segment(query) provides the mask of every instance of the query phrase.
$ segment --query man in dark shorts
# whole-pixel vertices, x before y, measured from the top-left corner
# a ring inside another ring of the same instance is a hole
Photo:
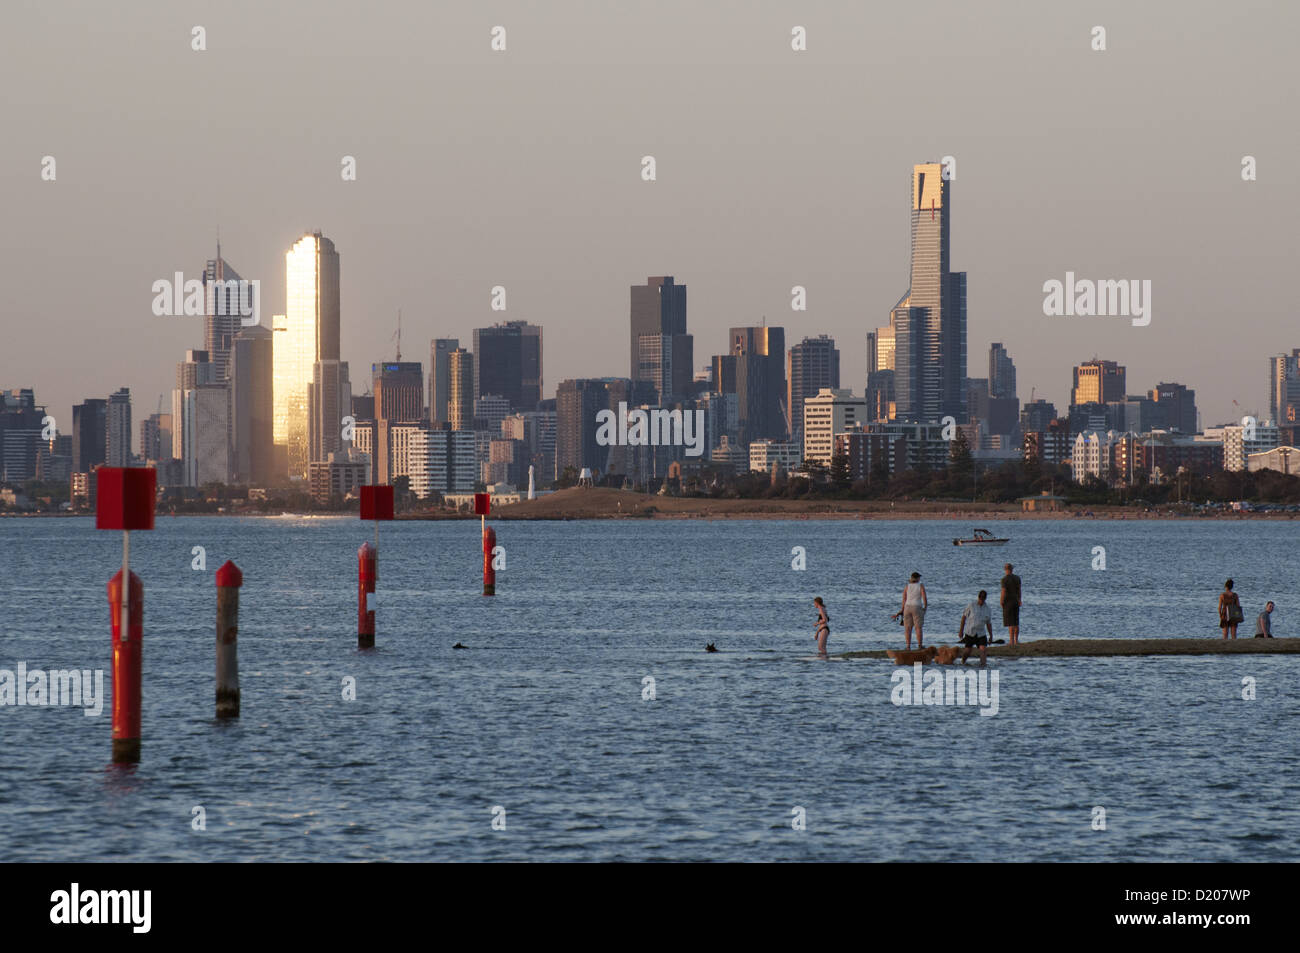
[[[958,639],[965,647],[961,663],[966,664],[972,647],[978,647],[982,666],[986,666],[987,661],[986,650],[992,638],[991,616],[990,609],[986,604],[987,592],[980,589],[976,601],[968,605],[963,612],[959,628]],[[981,629],[987,630],[987,635],[980,633]]]
[[[1021,578],[1012,572],[1013,566],[1009,563],[1004,566],[1005,574],[1002,579],[1000,599],[1003,616],[1003,624],[1008,630],[1008,645],[1018,645],[1019,625],[1019,614],[1021,603]]]

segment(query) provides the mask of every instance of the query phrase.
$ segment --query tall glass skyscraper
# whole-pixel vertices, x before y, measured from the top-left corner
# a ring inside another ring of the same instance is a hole
[[[966,273],[950,271],[951,182],[944,180],[940,163],[914,165],[911,190],[911,274],[909,290],[892,309],[891,320],[895,330],[894,379],[897,418],[903,421],[933,423],[950,414],[958,421],[965,420],[966,326]]]
[[[313,380],[313,365],[319,361],[338,361],[340,351],[340,278],[339,257],[332,242],[317,232],[303,236],[286,254],[286,313],[274,320],[274,441],[286,453],[289,477],[307,479],[310,460],[310,396]]]

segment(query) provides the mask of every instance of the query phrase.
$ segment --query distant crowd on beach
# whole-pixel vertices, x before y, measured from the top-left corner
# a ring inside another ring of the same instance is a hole
[[[957,639],[965,648],[961,660],[965,664],[973,649],[978,649],[981,667],[987,664],[987,646],[1003,642],[993,639],[992,611],[987,604],[987,591],[980,590],[973,601],[966,605],[961,614]],[[912,634],[915,629],[918,649],[923,648],[924,619],[928,608],[928,596],[919,572],[912,572],[902,592],[901,609],[890,618],[903,626],[907,651],[912,649]],[[1000,581],[999,602],[1007,645],[1019,645],[1020,621],[1023,588],[1021,578],[1013,572],[1013,564],[1007,563]],[[1238,626],[1244,621],[1244,611],[1232,579],[1227,579],[1218,601],[1219,621],[1223,639],[1236,639]],[[827,656],[830,616],[822,597],[818,596],[813,601],[818,614],[814,634],[820,657]],[[1256,618],[1254,638],[1273,638],[1271,619],[1276,604],[1270,599]]]

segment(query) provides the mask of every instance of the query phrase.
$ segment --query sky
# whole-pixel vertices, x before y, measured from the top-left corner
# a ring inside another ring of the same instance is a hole
[[[127,4],[9,1],[0,40],[0,274],[0,388],[30,387],[67,431],[73,403],[129,386],[137,421],[169,402],[177,361],[202,343],[202,318],[154,316],[152,283],[177,271],[197,278],[220,237],[224,257],[242,276],[261,280],[263,323],[284,310],[284,253],[305,231],[322,230],[341,254],[342,351],[359,394],[373,362],[393,358],[399,308],[403,358],[427,362],[430,337],[457,337],[469,348],[473,328],[516,319],[544,326],[544,397],[567,377],[627,376],[629,286],[668,273],[686,286],[697,370],[724,348],[727,327],[762,323],[785,326],[787,344],[827,332],[840,347],[842,386],[864,392],[867,336],[908,288],[910,167],[953,155],[951,268],[968,272],[968,377],[986,377],[988,343],[1003,341],[1017,367],[1020,400],[1044,396],[1065,412],[1073,365],[1096,356],[1125,364],[1130,394],[1173,380],[1194,387],[1204,427],[1267,410],[1267,356],[1300,346],[1294,288],[1300,179],[1286,166],[1300,154],[1295,108],[1298,4],[1253,2],[709,2],[138,2]],[[1043,315],[1044,283],[1070,272],[1081,278],[1151,280],[1151,320]],[[807,311],[791,311],[792,286],[807,288]],[[490,309],[495,285],[507,288],[506,312]],[[656,181],[642,181],[642,157],[655,156]],[[805,27],[807,51],[791,50],[793,27]],[[493,26],[505,27],[505,52],[491,50]],[[1243,156],[1255,157],[1257,179],[1242,180]],[[342,178],[343,156],[355,157],[356,181]],[[1093,50],[1095,26],[1105,27],[1105,51]],[[55,180],[42,178],[45,156],[55,157]],[[207,49],[191,48],[200,25]]]

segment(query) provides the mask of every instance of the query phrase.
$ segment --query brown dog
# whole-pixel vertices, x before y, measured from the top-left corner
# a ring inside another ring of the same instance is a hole
[[[934,660],[937,664],[944,665],[951,665],[956,659],[958,654],[962,647],[960,646],[940,646],[936,648],[936,656]]]
[[[933,646],[915,650],[887,650],[888,657],[894,660],[896,665],[911,665],[918,662],[924,663],[932,661],[939,651]]]

